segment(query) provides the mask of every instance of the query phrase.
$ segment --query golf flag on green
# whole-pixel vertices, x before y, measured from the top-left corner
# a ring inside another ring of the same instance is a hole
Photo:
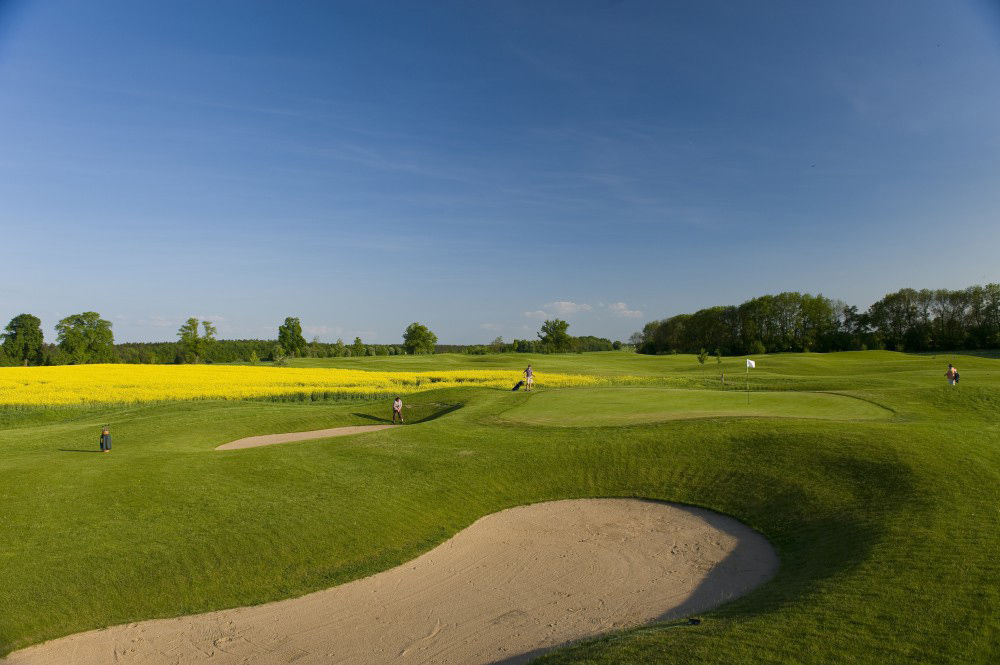
[[[746,359],[746,365],[748,369],[751,368],[755,368],[755,361],[754,361],[750,359]]]

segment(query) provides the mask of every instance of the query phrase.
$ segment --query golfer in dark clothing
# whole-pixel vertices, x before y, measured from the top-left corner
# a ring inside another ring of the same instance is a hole
[[[103,428],[100,438],[100,448],[102,452],[110,452],[111,450],[112,439],[108,428],[107,426]]]

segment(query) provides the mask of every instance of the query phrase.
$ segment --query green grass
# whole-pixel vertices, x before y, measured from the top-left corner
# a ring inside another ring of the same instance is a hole
[[[1000,420],[1000,361],[992,358],[865,353],[762,356],[751,376],[752,400],[772,398],[766,391],[787,391],[797,415],[808,415],[806,390],[845,392],[824,405],[880,405],[894,413],[888,420],[753,417],[678,419],[610,427],[598,407],[573,411],[588,421],[571,428],[497,422],[525,412],[544,418],[546,401],[562,415],[585,390],[516,393],[473,388],[431,391],[408,397],[413,425],[357,436],[227,452],[212,451],[216,445],[242,436],[376,422],[389,408],[383,402],[197,402],[122,408],[4,410],[0,435],[0,652],[81,630],[154,617],[164,617],[288,597],[357,578],[409,560],[487,513],[529,502],[575,497],[636,496],[701,505],[734,516],[767,535],[782,559],[781,569],[771,583],[704,616],[700,626],[658,626],[625,632],[544,656],[544,663],[991,663],[1000,652]],[[676,388],[718,390],[691,399],[716,404],[746,395],[722,392],[721,371],[744,378],[741,358],[700,366],[692,356],[646,357],[609,353],[530,358],[538,371],[644,375]],[[521,367],[523,356],[340,359],[360,368]],[[114,451],[110,456],[77,451],[97,450],[98,427],[108,421],[114,426]],[[949,360],[962,370],[962,385],[952,390],[941,376]]]
[[[892,411],[870,402],[839,394],[803,392],[761,392],[751,393],[647,387],[608,388],[602,387],[540,392],[533,393],[525,402],[503,413],[501,420],[505,422],[550,426],[575,427],[617,426],[681,419],[745,417],[805,418],[840,420],[877,420],[892,417]]]

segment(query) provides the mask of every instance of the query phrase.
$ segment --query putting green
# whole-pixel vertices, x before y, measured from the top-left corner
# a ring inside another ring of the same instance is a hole
[[[891,417],[891,411],[870,402],[839,394],[808,392],[752,392],[749,401],[745,392],[655,388],[651,387],[604,387],[598,388],[552,390],[534,393],[523,403],[500,416],[504,421],[551,426],[576,427],[635,424],[681,419],[727,417],[770,417],[845,420],[879,420]]]

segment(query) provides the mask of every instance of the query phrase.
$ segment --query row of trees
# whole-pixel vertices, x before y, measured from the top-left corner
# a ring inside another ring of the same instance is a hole
[[[904,289],[887,295],[862,312],[855,306],[819,295],[788,292],[754,298],[736,306],[717,306],[648,323],[630,339],[640,353],[696,353],[703,349],[719,349],[726,354],[738,354],[795,351],[830,351],[875,348],[911,352],[1000,348],[1000,283],[958,290],[925,290]]]
[[[477,355],[489,353],[553,353],[607,351],[626,349],[631,350],[630,345],[624,345],[619,341],[613,342],[609,339],[592,336],[575,337],[568,334],[569,323],[560,319],[546,320],[537,335],[538,339],[514,339],[511,343],[504,342],[503,337],[497,337],[487,345],[475,345],[463,348],[465,353]]]
[[[309,342],[304,339],[300,319],[288,316],[278,328],[277,340],[216,340],[217,329],[213,322],[192,317],[179,327],[176,342],[135,343],[115,344],[110,322],[101,318],[97,312],[85,312],[64,318],[56,324],[57,344],[45,343],[40,318],[30,314],[20,314],[9,322],[0,337],[0,365],[49,365],[117,362],[142,363],[256,362],[262,360],[282,362],[289,357],[341,357],[435,353],[437,336],[424,325],[414,322],[404,331],[402,345],[366,344],[357,336],[351,345],[340,339],[333,343]]]
[[[139,343],[126,343],[117,346],[119,361],[127,363],[184,363],[207,362],[211,363],[271,361],[281,364],[291,357],[312,357],[316,358],[403,355],[435,352],[437,336],[424,325],[414,322],[403,332],[403,345],[365,344],[359,336],[349,345],[340,339],[332,343],[320,342],[316,337],[309,343],[304,337],[300,318],[287,316],[277,331],[277,340],[216,340],[216,328],[211,322],[190,318],[178,331],[179,342]]]
[[[65,317],[56,324],[57,345],[45,344],[39,317],[29,314],[21,314],[13,318],[4,329],[0,346],[0,364],[16,365],[43,364],[75,364],[97,362],[113,362],[116,355],[113,335],[110,322],[101,318],[97,312],[85,312]]]

